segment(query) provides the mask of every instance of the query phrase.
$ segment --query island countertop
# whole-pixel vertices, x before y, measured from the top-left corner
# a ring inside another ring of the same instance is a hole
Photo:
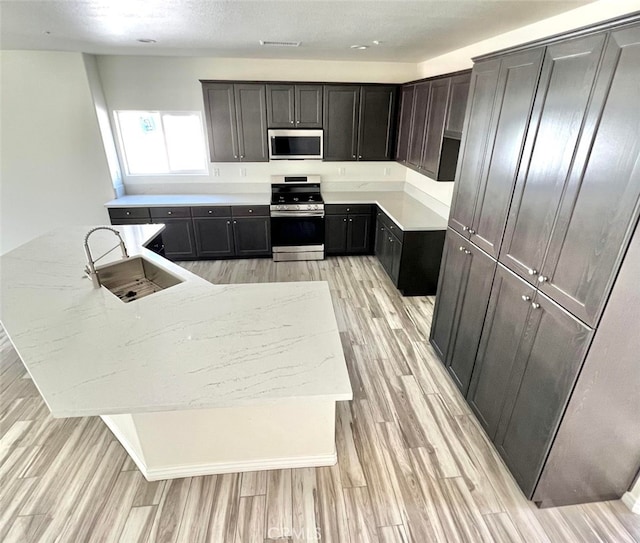
[[[65,417],[167,411],[202,408],[231,407],[297,399],[350,400],[352,393],[327,282],[308,282],[214,285],[143,247],[161,231],[164,225],[117,226],[131,255],[140,254],[183,280],[181,284],[126,304],[103,287],[95,290],[83,271],[86,264],[82,242],[89,227],[64,228],[50,232],[0,257],[2,324],[54,417]],[[91,237],[91,249],[98,256],[116,243],[114,234],[100,232]],[[99,264],[120,258],[117,250]]]

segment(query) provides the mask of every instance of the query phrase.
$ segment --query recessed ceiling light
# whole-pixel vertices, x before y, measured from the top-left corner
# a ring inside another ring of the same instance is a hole
[[[364,50],[368,49],[369,46],[365,45],[353,45],[352,44],[351,49]]]
[[[383,42],[379,40],[373,40],[372,44],[373,43],[375,45],[382,45]]]
[[[156,41],[155,39],[143,38],[141,39],[137,39],[138,42],[148,44],[156,43]]]

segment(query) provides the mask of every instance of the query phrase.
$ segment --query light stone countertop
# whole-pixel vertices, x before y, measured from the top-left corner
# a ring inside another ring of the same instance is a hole
[[[361,203],[376,204],[404,231],[420,231],[447,230],[447,220],[424,204],[402,191],[384,191],[368,192],[358,191],[348,192],[336,191],[323,193],[324,204],[356,204]]]
[[[418,231],[447,230],[447,220],[426,205],[402,191],[322,191],[323,198],[326,204],[354,204],[361,203],[376,204],[404,231]],[[214,205],[269,205],[271,195],[259,193],[237,194],[201,195],[131,195],[109,201],[104,205],[111,208],[124,207],[183,206]]]
[[[124,303],[105,288],[95,289],[83,272],[86,262],[83,250],[83,238],[90,226],[54,230],[0,257],[1,301],[0,320],[54,417],[71,417],[251,405],[295,399],[348,400],[353,397],[327,282],[308,282],[214,285],[142,247],[157,235],[164,225],[117,226],[131,255],[140,254],[185,281],[180,284],[131,303]],[[93,255],[100,255],[116,243],[115,235],[100,231],[90,238]],[[98,264],[120,258],[117,249]]]

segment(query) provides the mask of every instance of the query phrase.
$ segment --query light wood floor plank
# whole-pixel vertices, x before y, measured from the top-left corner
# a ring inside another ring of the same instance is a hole
[[[252,472],[244,472],[241,476],[241,483],[240,496],[243,497],[263,495],[266,495],[267,475],[268,471],[256,471]]]
[[[207,536],[212,507],[216,488],[217,475],[201,477],[192,478],[187,499],[178,534],[177,541],[181,543],[203,543],[207,540]]]
[[[181,522],[185,509],[192,480],[191,478],[169,480],[164,487],[162,496],[155,515],[148,540],[151,543],[174,543],[177,539]],[[186,525],[190,521],[186,519]]]
[[[144,543],[147,539],[156,511],[156,505],[149,506],[133,506],[130,510],[120,537],[120,543]]]
[[[251,495],[242,497],[239,501],[238,517],[235,543],[263,543],[265,539],[265,518],[266,509],[265,507],[266,495]]]
[[[344,492],[347,509],[347,516],[351,541],[359,543],[379,543],[376,524],[372,507],[368,491],[366,487],[357,487],[353,488],[344,488]]]
[[[267,481],[266,506],[266,523],[267,537],[274,539],[286,537],[290,537],[293,529],[292,492],[292,469],[276,470],[268,472]]]

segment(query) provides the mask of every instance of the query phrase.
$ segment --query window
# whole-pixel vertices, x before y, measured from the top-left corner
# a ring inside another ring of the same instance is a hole
[[[201,117],[199,112],[173,112],[120,110],[115,112],[117,128],[119,133],[124,166],[129,175],[169,174],[208,174]]]

